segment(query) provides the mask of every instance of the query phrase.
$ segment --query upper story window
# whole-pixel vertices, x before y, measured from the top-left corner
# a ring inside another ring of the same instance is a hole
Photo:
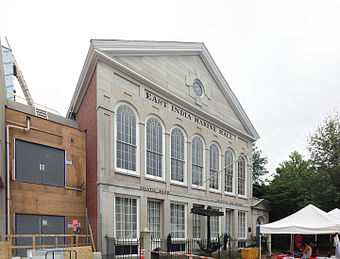
[[[217,145],[218,144],[213,143],[210,147],[210,171],[209,169],[210,175],[209,174],[210,179],[209,183],[210,181],[209,187],[212,189],[218,190],[219,188],[219,174],[220,176],[219,171],[219,149]]]
[[[203,187],[204,171],[204,144],[202,139],[198,136],[194,136],[192,140],[192,185],[199,186]]]
[[[48,185],[59,186],[65,186],[65,151],[60,149],[33,143],[16,139],[15,142],[15,177],[16,181],[27,182],[31,183]]]
[[[116,166],[118,169],[122,169],[127,172],[137,172],[137,120],[135,112],[133,111],[131,107],[125,104],[121,104],[116,111]]]
[[[238,194],[242,196],[245,196],[246,194],[246,164],[245,157],[246,156],[242,155],[239,157],[238,164]]]
[[[225,153],[225,192],[229,193],[233,193],[234,191],[234,176],[235,172],[234,157],[233,153],[231,150],[227,150]]]
[[[171,180],[176,182],[185,183],[185,151],[186,150],[185,145],[185,136],[183,132],[180,128],[176,127],[172,129],[171,134]]]
[[[157,178],[163,178],[163,160],[164,156],[163,145],[163,127],[160,121],[156,117],[152,117],[147,120],[146,125],[146,175],[153,176]]]

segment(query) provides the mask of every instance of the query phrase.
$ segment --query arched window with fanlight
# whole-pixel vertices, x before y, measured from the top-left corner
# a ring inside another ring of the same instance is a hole
[[[178,127],[174,127],[171,131],[171,181],[174,181],[180,183],[185,183],[186,181],[186,174],[185,176],[186,168],[186,158],[185,160],[186,154],[186,139],[183,130]]]
[[[196,187],[203,187],[204,171],[204,143],[201,137],[197,135],[195,136],[194,136],[192,140],[191,147],[192,155],[191,153],[192,159],[192,185]]]
[[[115,164],[117,169],[126,172],[137,173],[137,153],[137,118],[136,114],[132,108],[127,104],[123,103],[116,107],[116,123],[115,127],[116,135],[115,133],[116,141],[115,157],[116,159]]]
[[[225,192],[228,193],[233,194],[234,192],[234,180],[235,170],[234,155],[232,151],[233,150],[228,149],[225,153]]]
[[[164,157],[164,145],[163,140],[164,132],[162,124],[158,118],[152,116],[147,120],[146,125],[146,175],[157,178],[163,178],[164,174],[163,175],[164,163],[163,161]]]
[[[244,155],[242,153],[238,160],[238,195],[245,196],[246,196],[246,160]]]

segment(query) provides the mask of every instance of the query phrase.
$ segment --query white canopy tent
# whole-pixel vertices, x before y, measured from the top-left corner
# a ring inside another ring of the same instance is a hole
[[[339,219],[340,219],[340,209],[336,208],[332,210],[333,211],[328,212],[328,214]]]
[[[260,233],[263,234],[328,234],[338,232],[340,232],[340,224],[339,220],[318,208],[310,204],[304,208],[293,214],[275,222],[263,225],[260,226]]]
[[[333,216],[310,204],[295,213],[280,220],[268,224],[260,225],[260,232],[261,234],[291,234],[291,251],[293,248],[293,234],[303,234],[308,235],[312,234],[316,236],[318,234],[329,234],[333,233],[340,232],[340,224],[339,220]],[[271,254],[271,244],[269,248]],[[269,236],[270,240],[271,239],[270,235]]]

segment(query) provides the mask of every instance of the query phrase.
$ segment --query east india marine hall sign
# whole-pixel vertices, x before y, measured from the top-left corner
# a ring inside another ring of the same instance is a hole
[[[230,133],[220,128],[215,125],[200,118],[169,102],[151,93],[146,91],[145,93],[146,93],[145,97],[149,100],[165,108],[165,109],[169,109],[170,111],[174,112],[188,120],[193,122],[214,132],[231,140],[234,140],[234,136]]]

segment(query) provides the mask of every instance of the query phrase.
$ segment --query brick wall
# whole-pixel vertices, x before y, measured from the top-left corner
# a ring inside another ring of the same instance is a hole
[[[88,216],[93,232],[94,239],[97,245],[97,115],[96,110],[97,102],[96,81],[96,70],[92,77],[88,88],[83,99],[77,114],[76,119],[80,124],[80,129],[86,130],[86,152],[87,174],[87,201],[86,201],[88,212]]]

